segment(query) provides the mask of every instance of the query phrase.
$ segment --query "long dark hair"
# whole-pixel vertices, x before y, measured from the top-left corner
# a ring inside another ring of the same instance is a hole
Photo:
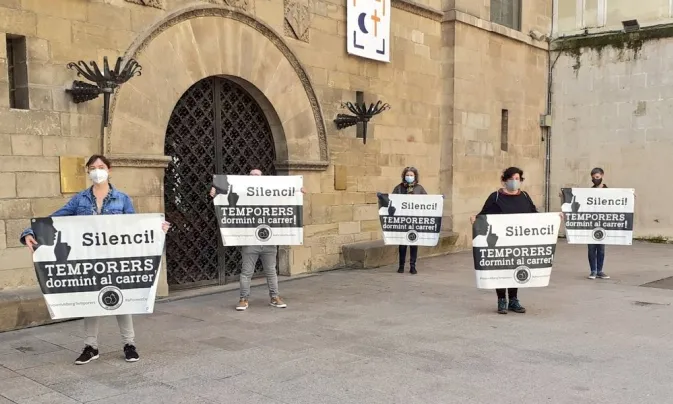
[[[414,183],[411,185],[415,185],[419,183],[419,174],[418,170],[414,167],[405,167],[401,174],[401,176],[402,184],[407,185],[408,185],[405,180],[406,173],[410,171],[414,173],[415,179]]]

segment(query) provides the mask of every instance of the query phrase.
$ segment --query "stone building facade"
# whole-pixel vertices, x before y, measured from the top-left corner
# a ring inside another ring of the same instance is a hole
[[[513,17],[505,8],[511,1],[476,2],[471,0],[392,0],[391,63],[381,63],[345,54],[346,4],[338,0],[0,0],[0,29],[8,39],[25,37],[25,62],[0,49],[0,263],[0,288],[11,294],[36,285],[30,256],[17,238],[31,217],[49,215],[72,195],[63,190],[64,157],[84,157],[101,151],[113,160],[112,183],[132,196],[138,212],[165,212],[175,225],[169,237],[182,237],[180,256],[194,254],[199,245],[185,246],[194,233],[208,231],[190,225],[207,199],[208,181],[194,181],[200,175],[207,179],[216,160],[243,173],[254,165],[263,165],[267,172],[305,176],[305,246],[279,249],[279,273],[291,275],[345,266],[343,247],[369,242],[368,248],[381,248],[375,193],[393,189],[404,166],[416,166],[427,191],[446,195],[444,228],[446,241],[441,254],[468,246],[469,216],[479,210],[487,194],[498,186],[501,169],[516,164],[527,172],[526,188],[539,203],[542,199],[545,149],[538,118],[546,109],[547,42],[528,34],[532,30],[549,33],[552,11],[548,1],[532,0]],[[66,91],[78,77],[65,66],[70,62],[96,60],[100,65],[106,55],[112,63],[118,55],[138,60],[143,74],[124,84],[112,99],[109,128],[101,131],[102,99],[75,105]],[[366,145],[357,135],[357,127],[338,131],[333,122],[344,101],[355,101],[357,92],[362,92],[366,103],[381,100],[393,106],[370,122]],[[232,125],[253,125],[246,133],[266,132],[267,139],[224,139],[224,146],[215,151],[212,139],[195,129],[196,115],[215,110]],[[235,253],[228,255],[229,264],[219,263],[216,247],[204,261],[192,260],[193,276],[182,274],[184,283],[195,285],[227,282],[224,276],[206,272],[209,265],[226,272],[237,265]],[[7,70],[9,65],[25,66],[27,95],[10,88]],[[181,281],[171,274],[171,253],[158,294],[164,295]],[[204,92],[221,92],[220,105],[204,104]],[[180,212],[169,214],[167,198],[174,198],[182,197]],[[490,20],[494,17],[512,20],[512,29]],[[242,105],[246,113],[229,115],[233,104]],[[10,89],[15,95],[13,109],[9,106]],[[29,98],[21,108],[21,93]]]
[[[590,185],[590,170],[597,166],[606,169],[606,184],[612,187],[635,188],[637,197],[634,233],[639,238],[661,241],[673,237],[673,223],[669,211],[669,202],[673,197],[673,191],[652,179],[669,171],[670,157],[673,153],[673,137],[669,131],[673,121],[673,82],[669,73],[673,63],[673,4],[666,0],[653,0],[637,4],[627,0],[612,0],[603,6],[587,4],[585,8],[561,8],[556,18],[552,57],[555,61],[553,72],[553,117],[551,167],[551,188],[557,192],[561,187]],[[640,28],[632,33],[624,33],[623,21],[636,20]],[[561,200],[552,193],[552,208],[559,209]]]

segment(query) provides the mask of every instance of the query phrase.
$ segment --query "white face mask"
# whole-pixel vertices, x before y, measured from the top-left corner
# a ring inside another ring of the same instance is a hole
[[[108,173],[106,170],[100,169],[89,170],[89,176],[93,183],[98,184],[102,183],[108,179]]]

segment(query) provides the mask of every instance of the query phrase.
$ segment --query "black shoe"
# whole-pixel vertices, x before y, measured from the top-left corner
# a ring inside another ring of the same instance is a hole
[[[86,364],[94,360],[99,358],[99,350],[92,347],[88,345],[86,345],[81,355],[76,359],[75,364],[80,365]]]
[[[526,309],[520,305],[519,300],[517,299],[510,299],[508,309],[517,313],[525,313]]]
[[[404,273],[404,266],[402,265],[403,266],[399,266],[399,269],[398,267],[397,273]]]
[[[416,270],[415,266],[412,266],[410,269],[410,273],[413,274],[417,274],[417,270]]]
[[[134,345],[126,344],[124,347],[125,360],[128,362],[135,362],[139,360],[139,356]]]
[[[500,314],[506,314],[508,313],[507,308],[507,300],[503,298],[501,300],[499,297],[498,302],[498,307],[497,312]]]

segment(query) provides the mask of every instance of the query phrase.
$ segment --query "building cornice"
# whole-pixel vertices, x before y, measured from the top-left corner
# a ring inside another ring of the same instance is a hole
[[[439,22],[441,21],[444,15],[442,11],[433,8],[428,6],[422,5],[413,1],[409,0],[392,0],[391,3],[393,8],[403,10],[412,14],[416,15],[432,20]]]
[[[549,51],[549,44],[545,41],[539,41],[535,40],[530,36],[519,31],[497,24],[491,22],[461,11],[453,9],[446,12],[442,21],[442,23],[453,22],[458,22],[472,26],[492,33],[497,34],[542,50]]]

